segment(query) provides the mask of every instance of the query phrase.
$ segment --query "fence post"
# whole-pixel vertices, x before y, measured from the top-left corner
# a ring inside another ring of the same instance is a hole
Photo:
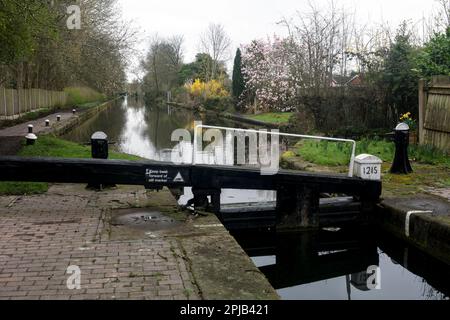
[[[12,117],[14,120],[15,110],[15,104],[14,93],[14,89],[11,90],[12,107]]]
[[[420,79],[419,82],[419,124],[418,128],[419,132],[418,131],[419,139],[419,144],[424,144],[425,133],[425,129],[424,127],[425,123],[426,111],[427,99],[426,84],[426,80],[424,79]]]
[[[4,94],[4,105],[5,115],[5,119],[7,119],[7,106],[6,93],[6,89],[5,87],[3,88]]]

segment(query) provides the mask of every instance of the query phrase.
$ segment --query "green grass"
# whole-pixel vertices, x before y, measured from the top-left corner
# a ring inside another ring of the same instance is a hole
[[[410,147],[410,154],[412,158],[421,163],[436,165],[443,165],[448,168],[450,168],[450,155],[446,154],[440,150],[434,147],[429,145],[425,145],[421,146],[414,145]]]
[[[28,157],[45,157],[68,158],[91,158],[91,151],[90,146],[85,146],[51,136],[41,136],[33,146],[24,146],[19,153],[19,156]],[[0,195],[14,195],[37,194],[45,193],[48,189],[48,183],[40,183],[0,182]],[[139,157],[122,153],[110,152],[109,159],[130,160],[142,160]]]
[[[48,189],[48,183],[33,183],[11,182],[0,182],[0,195],[27,195],[40,194],[45,193]]]
[[[18,155],[25,157],[45,157],[68,158],[91,158],[91,150],[90,146],[86,146],[51,136],[41,136],[33,146],[25,146]],[[132,160],[141,160],[142,158],[136,156],[114,152],[109,152],[109,159]]]
[[[290,118],[293,114],[294,113],[289,112],[285,112],[283,113],[265,113],[256,115],[252,115],[246,116],[249,118],[260,121],[270,123],[277,124],[281,124],[288,123]]]
[[[450,187],[450,178],[442,180],[441,179],[441,183],[446,187]]]
[[[63,90],[68,94],[68,98],[67,103],[70,105],[81,105],[87,103],[99,101],[104,101],[106,100],[106,96],[92,89],[85,87],[68,87]]]
[[[325,141],[302,141],[298,146],[296,152],[299,155],[306,161],[320,165],[333,166],[347,165],[349,162],[351,151],[351,147],[349,144],[329,142]]]
[[[103,103],[105,101],[100,100],[98,101],[90,102],[77,105],[77,109],[80,110],[84,110],[92,108],[97,106]]]
[[[348,165],[351,153],[351,143],[339,143],[324,141],[315,141],[310,140],[303,141],[297,145],[296,153],[309,162],[321,165],[332,166]],[[409,151],[409,156],[417,162],[425,164],[440,165],[450,168],[450,157],[440,150],[430,146],[421,146],[411,145]],[[382,140],[374,140],[364,139],[357,142],[356,154],[368,153],[376,156],[387,162],[392,162],[395,151],[395,147],[393,142]]]

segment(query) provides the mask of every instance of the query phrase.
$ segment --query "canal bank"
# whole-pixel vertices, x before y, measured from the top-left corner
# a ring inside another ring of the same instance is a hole
[[[60,112],[52,114],[42,118],[30,121],[0,130],[0,137],[25,137],[28,133],[28,125],[33,125],[33,134],[42,135],[53,134],[59,136],[64,134],[85,122],[87,120],[99,113],[112,106],[117,99],[115,99],[110,101],[102,103],[96,106],[88,108],[74,109],[76,111],[70,110],[63,110]],[[46,120],[49,120],[49,126],[46,125]],[[58,122],[58,116],[60,116],[60,120]]]
[[[393,197],[384,199],[379,205],[379,208],[373,216],[375,223],[396,236],[408,242],[432,256],[450,265],[450,198],[445,199],[433,195],[423,194],[417,194],[413,197]]]
[[[89,119],[102,112],[109,108],[113,107],[116,101],[120,100],[122,98],[118,98],[100,104],[94,107],[82,110],[78,113],[76,117],[71,117],[68,121],[56,126],[51,129],[54,129],[52,133],[58,136],[61,136],[72,130],[78,126],[82,124]]]
[[[251,125],[263,128],[276,129],[281,129],[287,125],[285,124],[281,124],[266,122],[255,119],[253,119],[241,114],[232,114],[232,113],[206,109],[197,107],[191,107],[178,103],[173,102],[169,102],[168,105],[172,107],[193,111],[220,118],[238,123],[247,125]]]

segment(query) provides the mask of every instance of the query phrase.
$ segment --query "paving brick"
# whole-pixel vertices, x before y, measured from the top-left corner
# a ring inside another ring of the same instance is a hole
[[[173,241],[165,238],[117,241],[110,240],[103,236],[105,225],[99,222],[104,215],[105,208],[118,199],[124,203],[136,203],[136,197],[144,198],[146,192],[132,190],[110,194],[106,192],[98,193],[87,191],[82,187],[74,185],[54,185],[45,195],[16,197],[0,197],[0,299],[30,299],[34,300],[59,299],[66,300],[79,299],[83,300],[100,299],[182,299],[185,295],[185,288],[192,288],[191,278],[182,256],[182,252]],[[66,273],[68,265],[78,265],[81,270],[81,282],[82,290],[67,290],[67,281],[70,275]],[[192,294],[193,298],[198,298],[197,294]]]

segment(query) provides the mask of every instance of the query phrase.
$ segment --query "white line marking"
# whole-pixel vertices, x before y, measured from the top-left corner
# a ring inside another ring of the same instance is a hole
[[[416,214],[431,214],[434,212],[432,211],[410,211],[406,213],[405,228],[405,233],[406,237],[410,238],[410,219],[411,215]]]

